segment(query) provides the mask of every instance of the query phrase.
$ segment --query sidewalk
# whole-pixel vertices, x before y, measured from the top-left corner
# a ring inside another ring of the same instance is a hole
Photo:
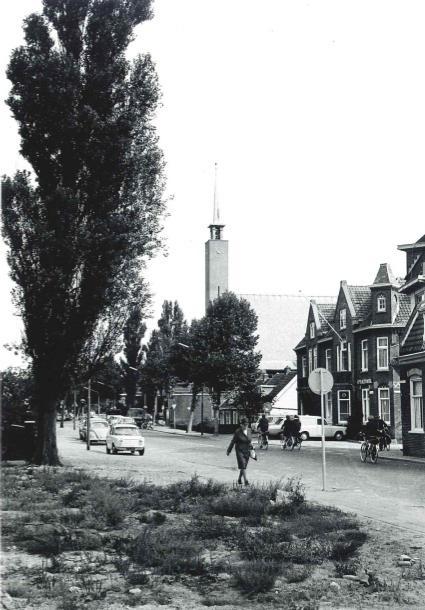
[[[176,435],[181,435],[187,437],[195,437],[216,438],[213,434],[204,432],[202,436],[200,432],[191,431],[193,432],[187,433],[185,430],[179,429],[170,428],[167,426],[154,425],[153,431]]]

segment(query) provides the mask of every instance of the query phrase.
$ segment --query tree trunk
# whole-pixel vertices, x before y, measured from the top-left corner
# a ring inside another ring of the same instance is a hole
[[[57,399],[51,397],[44,400],[37,405],[37,437],[35,453],[33,462],[38,465],[47,465],[54,466],[61,465],[57,449],[56,434],[56,409]]]
[[[188,423],[187,426],[187,431],[188,433],[192,432],[194,413],[194,412],[196,408],[196,403],[198,391],[198,388],[194,387],[192,389],[192,395],[191,404]]]
[[[214,436],[218,436],[219,434],[219,409],[221,400],[221,396],[219,393],[218,395],[214,395],[213,401],[214,417]]]

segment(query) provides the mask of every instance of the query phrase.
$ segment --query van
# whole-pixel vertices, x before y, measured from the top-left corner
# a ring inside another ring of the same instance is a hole
[[[315,416],[303,415],[300,416],[301,426],[300,435],[303,441],[307,440],[310,438],[320,438],[322,434],[322,422],[321,417]],[[325,438],[337,440],[342,440],[346,435],[347,425],[337,425],[329,424],[325,418],[324,422]]]

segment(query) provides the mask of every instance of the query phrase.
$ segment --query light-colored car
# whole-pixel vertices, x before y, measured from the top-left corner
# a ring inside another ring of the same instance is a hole
[[[96,417],[91,417],[90,420],[90,436],[91,442],[105,442],[106,438],[106,433],[108,432],[109,426],[108,422],[104,418]],[[79,426],[79,436],[81,440],[86,441],[87,425],[87,420],[85,417],[80,419]]]
[[[303,415],[305,416],[300,416],[301,424],[301,428],[300,433],[302,440],[308,440],[308,438],[320,438],[322,433],[321,417]],[[330,424],[324,419],[325,438],[330,439],[341,440],[346,436],[347,425],[336,425]]]
[[[115,454],[121,451],[128,451],[133,454],[138,451],[139,455],[144,455],[145,449],[145,443],[144,438],[140,430],[136,424],[126,423],[119,422],[111,426],[109,432],[106,437],[106,450],[107,454],[111,453]]]
[[[123,420],[123,416],[121,415],[107,415],[107,418],[106,418],[109,424],[109,425],[113,425],[122,421]]]

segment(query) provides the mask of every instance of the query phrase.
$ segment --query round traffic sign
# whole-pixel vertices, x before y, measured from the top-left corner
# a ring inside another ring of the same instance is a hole
[[[308,380],[308,384],[312,392],[319,395],[322,393],[325,394],[331,391],[334,382],[332,374],[328,370],[320,367],[313,370],[310,374]]]

